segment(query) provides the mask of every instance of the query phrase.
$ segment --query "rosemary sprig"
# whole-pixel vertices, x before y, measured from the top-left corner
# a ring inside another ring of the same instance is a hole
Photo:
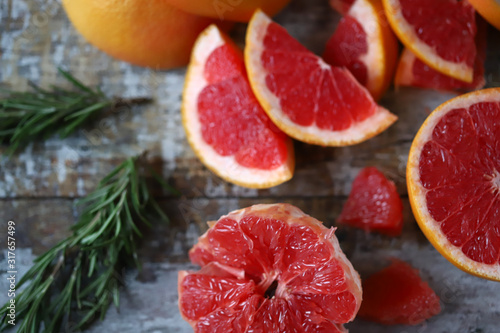
[[[58,68],[58,70],[72,86],[70,89],[54,86],[49,90],[44,89],[30,82],[30,86],[34,88],[32,92],[15,92],[7,90],[1,90],[6,96],[0,99],[0,144],[9,144],[6,154],[11,155],[17,150],[36,140],[45,139],[55,134],[64,139],[80,126],[85,123],[105,109],[114,109],[121,105],[141,104],[150,101],[146,98],[124,99],[106,97],[99,88],[94,89],[90,88],[75,78],[68,72]]]
[[[33,265],[17,284],[17,289],[24,287],[15,297],[16,313],[16,327],[18,333],[56,332],[72,330],[76,331],[86,326],[99,316],[103,317],[111,302],[119,307],[119,298],[118,294],[122,279],[122,270],[129,261],[134,262],[136,267],[140,267],[136,252],[137,237],[141,235],[139,221],[148,226],[147,212],[153,212],[167,222],[168,219],[150,194],[145,179],[145,167],[142,163],[142,156],[128,159],[116,168],[99,183],[97,189],[80,201],[85,207],[78,221],[72,228],[72,234],[36,259]],[[0,332],[10,328],[7,303],[0,310]],[[172,194],[175,190],[163,183]]]

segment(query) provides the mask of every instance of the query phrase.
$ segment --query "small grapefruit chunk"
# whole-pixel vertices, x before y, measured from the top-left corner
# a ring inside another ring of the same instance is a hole
[[[364,299],[359,313],[359,317],[365,319],[387,325],[402,324],[416,325],[438,314],[441,310],[439,298],[426,282],[421,279],[419,272],[408,264],[395,258],[390,266],[374,274],[363,281]]]
[[[403,223],[403,205],[394,183],[386,178],[383,174],[374,167],[367,167],[362,170],[354,180],[350,194],[337,221],[341,223],[369,231],[373,231],[392,236],[396,236],[401,234]]]
[[[215,222],[210,222],[210,228],[190,251],[191,261],[203,267],[197,272],[180,271],[178,283],[180,312],[197,332],[228,332],[237,333],[252,332],[295,333],[318,332],[346,332],[342,324],[352,321],[358,312],[362,297],[361,283],[358,275],[341,250],[334,234],[334,229],[328,229],[319,221],[305,214],[296,207],[286,204],[258,205],[232,212]]]
[[[267,188],[284,182],[292,178],[294,166],[294,155],[291,139],[274,125],[259,104],[250,87],[247,77],[242,52],[213,24],[201,34],[194,47],[188,71],[183,95],[182,112],[183,123],[189,143],[202,162],[215,173],[226,180],[242,186],[257,188]]]
[[[350,145],[364,141],[382,132],[396,121],[397,117],[385,109],[376,104],[369,92],[361,86],[347,69],[331,66],[308,50],[290,35],[285,29],[274,22],[261,11],[257,11],[250,22],[246,35],[245,62],[249,75],[249,80],[254,92],[265,111],[278,127],[293,138],[309,143],[327,146],[341,146]]]

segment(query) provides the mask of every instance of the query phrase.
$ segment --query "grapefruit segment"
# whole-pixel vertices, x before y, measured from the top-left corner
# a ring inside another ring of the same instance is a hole
[[[386,20],[381,0],[356,0],[339,23],[334,33],[327,43],[322,58],[328,63],[334,66],[346,67],[361,84],[367,88],[376,101],[380,98],[390,85],[395,70],[398,53],[398,47],[397,40]]]
[[[408,264],[398,259],[393,259],[392,265],[374,274],[363,281],[364,299],[359,313],[359,317],[386,325],[403,324],[416,325],[437,314],[441,311],[440,302],[439,298],[426,282],[422,281],[417,270],[413,268]]]
[[[392,28],[403,44],[421,60],[433,69],[453,78],[470,83],[473,79],[473,70],[476,51],[474,40],[476,33],[475,12],[473,7],[466,1],[452,0],[422,0],[418,1],[406,0],[383,0],[386,15]]]
[[[339,146],[354,144],[368,139],[383,131],[395,121],[397,117],[375,103],[370,95],[354,78],[346,69],[331,66],[310,52],[290,35],[284,28],[273,22],[260,11],[256,11],[247,30],[245,54],[245,61],[252,89],[266,112],[278,127],[293,138],[306,142],[320,145]]]
[[[214,327],[210,328],[207,323],[218,322],[217,327],[240,327],[233,332],[344,332],[342,324],[353,320],[359,308],[361,300],[361,288],[359,276],[342,252],[332,229],[328,229],[319,222],[293,206],[285,204],[258,205],[232,212],[215,222],[190,251],[190,260],[203,266],[199,272],[179,272],[179,305],[181,313],[197,332],[221,332]],[[208,293],[203,302],[197,302],[195,296]],[[210,292],[206,291],[207,285],[214,285]],[[211,254],[200,256],[200,252]]]
[[[242,186],[258,188],[270,187],[286,181],[292,177],[294,166],[294,158],[292,142],[285,134],[274,125],[260,106],[249,85],[241,51],[221,32],[214,26],[210,26],[200,36],[194,47],[183,93],[182,112],[183,123],[189,143],[202,162],[215,173],[226,180]]]
[[[403,223],[403,205],[394,183],[386,178],[383,174],[374,167],[366,167],[358,174],[353,183],[351,191],[339,217],[337,222],[359,228],[368,231],[374,231],[391,236],[396,236],[401,234]]]
[[[407,169],[407,179],[410,202],[416,219],[423,232],[439,252],[458,267],[472,274],[494,280],[500,280],[500,235],[499,231],[500,189],[500,88],[493,88],[478,91],[457,97],[439,106],[426,120],[412,143]]]

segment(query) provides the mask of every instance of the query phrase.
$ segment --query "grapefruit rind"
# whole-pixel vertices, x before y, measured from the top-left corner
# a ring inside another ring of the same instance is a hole
[[[223,156],[217,153],[212,146],[206,143],[202,137],[201,126],[197,110],[197,98],[202,90],[207,84],[203,74],[205,62],[210,54],[218,47],[232,42],[226,38],[214,24],[200,34],[195,44],[186,76],[181,110],[182,116],[182,122],[186,133],[187,139],[196,155],[206,167],[220,177],[232,183],[249,188],[269,188],[287,181],[292,178],[295,163],[293,145],[291,140],[287,139],[287,160],[280,166],[271,170],[266,170],[244,167],[237,163],[234,156]]]
[[[245,61],[251,86],[255,94],[261,105],[276,126],[292,138],[308,143],[325,146],[343,146],[352,145],[366,140],[373,137],[382,132],[396,121],[397,117],[384,108],[378,106],[375,114],[345,130],[339,131],[334,131],[324,130],[318,127],[314,124],[310,126],[302,126],[295,123],[282,111],[278,97],[270,91],[266,84],[266,71],[260,60],[264,49],[262,38],[266,33],[268,25],[273,21],[262,12],[258,10],[255,13],[249,24],[246,37],[245,57]],[[331,67],[318,57],[319,65],[324,68],[329,68]],[[353,81],[357,80],[346,69],[346,74],[351,76]]]
[[[387,19],[393,30],[404,45],[420,59],[429,66],[437,71],[454,78],[469,83],[473,81],[473,68],[462,63],[455,63],[444,59],[437,55],[433,48],[420,40],[413,27],[407,22],[403,16],[399,0],[383,0],[383,2]]]
[[[385,21],[383,12],[383,8],[380,2],[375,0],[356,0],[349,10],[347,14],[353,17],[363,28],[367,36],[368,52],[359,58],[368,67],[368,81],[366,87],[370,92],[375,100],[378,100],[388,88],[391,82],[395,70],[398,51],[397,41],[392,31]]]
[[[493,0],[469,0],[469,2],[481,16],[497,29],[500,30],[500,2]]]
[[[442,104],[433,111],[424,122],[417,134],[411,146],[407,167],[407,180],[410,203],[415,217],[418,224],[424,234],[431,243],[443,256],[457,267],[473,275],[495,281],[500,281],[500,264],[489,265],[474,261],[466,256],[461,250],[450,242],[437,223],[430,214],[427,208],[426,197],[426,189],[421,185],[419,169],[419,160],[423,147],[432,135],[434,129],[444,115],[450,110],[460,108],[467,108],[472,105],[484,101],[500,103],[500,88],[491,88],[477,91],[456,97]]]

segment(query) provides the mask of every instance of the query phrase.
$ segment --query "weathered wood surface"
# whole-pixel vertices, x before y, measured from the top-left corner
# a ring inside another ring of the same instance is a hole
[[[146,235],[139,250],[146,269],[138,276],[133,270],[127,274],[127,286],[123,291],[120,312],[110,311],[103,322],[95,323],[90,332],[191,332],[189,326],[181,319],[177,309],[176,270],[192,267],[187,262],[187,251],[206,228],[206,221],[215,219],[229,211],[257,203],[286,202],[294,204],[329,225],[333,225],[357,172],[365,166],[375,165],[395,181],[405,204],[405,225],[402,237],[394,239],[342,228],[337,232],[343,249],[363,276],[383,267],[389,257],[399,257],[417,267],[442,299],[443,313],[422,325],[414,327],[385,327],[361,321],[348,325],[352,332],[438,332],[497,332],[500,324],[500,295],[498,283],[475,278],[455,268],[436,252],[420,232],[409,209],[404,176],[407,156],[412,138],[425,118],[432,109],[454,95],[415,89],[404,89],[388,92],[380,103],[399,116],[399,121],[387,131],[375,138],[359,145],[343,148],[327,148],[295,143],[297,161],[295,177],[287,183],[268,190],[251,190],[229,184],[216,177],[197,160],[188,145],[181,126],[179,109],[185,70],[159,71],[135,67],[110,58],[85,42],[71,26],[58,1],[26,0],[8,0],[0,3],[1,58],[0,77],[2,84],[15,89],[26,89],[28,80],[44,85],[62,82],[56,73],[56,66],[62,66],[86,83],[100,86],[106,94],[128,97],[147,96],[154,98],[154,103],[140,108],[127,109],[105,116],[63,141],[54,138],[30,146],[9,160],[0,159],[0,235],[5,235],[7,220],[16,220],[19,274],[28,268],[33,259],[68,234],[68,228],[79,216],[73,202],[94,188],[99,179],[125,158],[148,150],[155,165],[183,195],[177,198],[160,193],[162,205],[173,221],[171,226],[155,225],[154,231]],[[338,21],[338,15],[329,9],[326,0],[293,0],[289,7],[275,18],[302,42],[318,54]],[[500,34],[490,29],[487,74],[488,86],[500,85]],[[0,302],[6,300],[5,258],[0,258]],[[242,44],[245,26],[238,24],[232,34]],[[5,237],[0,236],[0,250],[6,250]]]

